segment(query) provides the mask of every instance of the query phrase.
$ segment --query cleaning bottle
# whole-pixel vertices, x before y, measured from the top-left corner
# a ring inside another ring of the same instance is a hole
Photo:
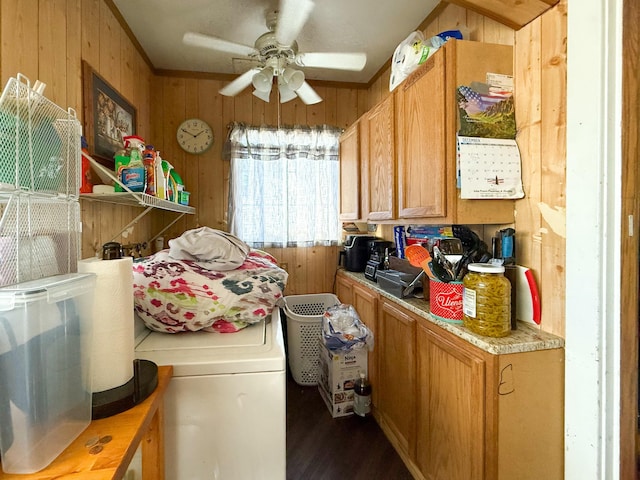
[[[156,196],[156,181],[155,177],[156,163],[156,151],[152,145],[146,145],[143,152],[143,162],[145,170],[145,193],[149,195]]]
[[[92,193],[93,189],[93,186],[91,174],[91,169],[89,160],[82,154],[81,163],[81,182],[80,193]],[[81,138],[81,149],[82,153],[89,155],[87,141],[83,135]]]
[[[172,169],[170,173],[170,179],[173,185],[173,195],[171,200],[176,203],[179,203],[181,193],[184,189],[184,184],[181,176],[177,173],[175,169]]]
[[[144,142],[140,137],[134,136],[128,136],[123,138],[125,145],[125,151],[117,153],[114,158],[115,163],[116,175],[119,181],[133,192],[144,192],[145,188],[145,170],[142,158],[142,149],[144,146]],[[125,191],[117,182],[115,186],[115,191]]]
[[[165,199],[173,202],[173,188],[171,178],[171,174],[173,167],[168,161],[162,160],[161,164],[163,172],[164,179]]]
[[[161,199],[166,199],[166,178],[165,180],[162,164],[163,161],[160,155],[160,151],[156,151],[155,168],[156,194],[157,197]]]
[[[354,399],[353,410],[356,415],[363,417],[370,415],[371,411],[371,393],[372,389],[370,384],[368,381],[364,372],[360,372],[359,376],[360,378],[356,380],[354,387]]]

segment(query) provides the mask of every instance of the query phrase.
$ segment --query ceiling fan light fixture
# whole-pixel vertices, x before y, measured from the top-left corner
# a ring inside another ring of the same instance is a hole
[[[297,96],[296,94],[285,81],[281,81],[279,76],[278,89],[279,89],[280,103],[285,103],[296,98]]]
[[[253,95],[267,103],[269,103],[270,99],[270,90],[268,91],[263,91],[257,89],[253,91]]]
[[[256,90],[263,92],[269,93],[271,91],[273,79],[273,70],[269,67],[265,67],[254,75],[252,79],[252,83]]]
[[[287,85],[291,90],[296,91],[302,86],[305,80],[304,72],[288,67],[284,69],[282,76]]]

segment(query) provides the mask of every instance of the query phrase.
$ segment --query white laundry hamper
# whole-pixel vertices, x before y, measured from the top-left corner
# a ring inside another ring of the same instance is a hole
[[[310,294],[308,295],[292,295],[284,297],[284,309],[287,320],[287,338],[289,367],[294,380],[300,385],[317,385],[319,376],[319,343],[322,327],[322,318],[326,310],[330,307],[340,303],[338,297],[332,294]]]

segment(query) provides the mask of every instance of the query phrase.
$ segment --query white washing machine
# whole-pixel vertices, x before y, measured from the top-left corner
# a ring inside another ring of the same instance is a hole
[[[284,480],[286,476],[286,363],[280,311],[276,306],[270,321],[255,324],[235,333],[224,334],[201,332],[170,334],[147,331],[137,339],[136,358],[151,360],[158,365],[173,365],[173,376],[165,396],[165,460],[166,478],[172,480]]]

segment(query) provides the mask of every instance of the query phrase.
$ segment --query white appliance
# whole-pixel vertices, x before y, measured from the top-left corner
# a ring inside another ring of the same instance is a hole
[[[136,347],[136,358],[151,360],[158,365],[173,365],[173,376],[165,396],[165,462],[166,478],[173,480],[248,480],[257,479],[284,480],[286,476],[286,363],[280,309],[276,307],[269,321],[252,325],[238,332],[225,334],[198,332],[171,334],[146,331]]]

